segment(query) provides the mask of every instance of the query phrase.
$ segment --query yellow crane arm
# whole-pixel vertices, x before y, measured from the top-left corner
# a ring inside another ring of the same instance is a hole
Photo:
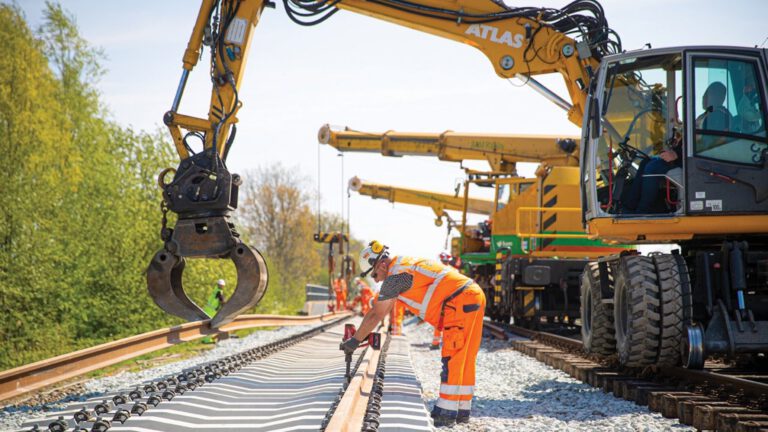
[[[499,77],[520,79],[568,111],[568,119],[581,128],[583,118],[587,87],[602,55],[621,51],[619,38],[608,26],[601,6],[595,1],[575,1],[560,9],[532,7],[508,7],[500,1],[486,0],[421,0],[417,1],[399,0],[346,0],[339,2],[320,0],[313,5],[333,4],[340,9],[352,11],[466,44],[478,49],[487,57]],[[570,104],[530,77],[549,73],[559,73],[563,78],[569,94]],[[299,3],[289,0],[283,3]]]
[[[385,199],[393,203],[400,203],[428,207],[432,209],[436,215],[435,224],[441,226],[443,217],[447,216],[446,210],[464,211],[464,198],[452,195],[415,189],[404,188],[368,182],[357,177],[352,177],[349,182],[349,188],[361,195],[369,196],[374,199]],[[493,211],[494,202],[491,200],[467,198],[467,212],[482,215],[490,215]]]
[[[340,131],[334,130],[327,124],[322,126],[318,134],[319,143],[330,145],[340,151],[365,152],[375,152],[387,156],[402,156],[407,155],[436,157],[444,161],[486,160],[494,172],[515,173],[515,163],[521,162],[544,163],[551,166],[579,166],[578,138],[547,135],[478,134],[447,131],[442,133],[422,133],[389,131],[382,133],[361,132],[347,128]]]

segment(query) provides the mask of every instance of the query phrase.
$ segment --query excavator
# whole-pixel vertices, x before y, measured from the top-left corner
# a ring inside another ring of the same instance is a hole
[[[478,282],[487,294],[486,315],[495,320],[506,322],[512,317],[519,326],[538,327],[544,318],[549,322],[574,323],[580,313],[580,281],[582,272],[592,259],[605,255],[630,250],[630,246],[614,245],[588,239],[582,229],[579,202],[579,170],[577,166],[578,138],[540,135],[480,134],[451,132],[433,133],[388,131],[384,133],[361,132],[347,127],[337,131],[324,124],[317,135],[321,144],[327,144],[343,152],[373,152],[388,156],[432,156],[442,160],[462,163],[472,160],[486,160],[491,171],[466,170],[469,175],[464,184],[466,212],[463,199],[457,198],[463,213],[460,229],[460,237],[452,239],[452,254],[461,257],[463,271]],[[477,186],[494,189],[494,200],[490,204],[490,219],[472,227],[467,224],[467,213],[473,213],[469,190]],[[540,163],[536,178],[523,178],[516,175],[518,162]]]
[[[458,197],[458,189],[456,195],[451,195],[428,191],[379,184],[366,181],[354,176],[348,183],[349,189],[365,196],[369,196],[373,199],[385,199],[392,203],[401,203],[431,208],[436,216],[434,223],[439,227],[444,224],[443,220],[447,219],[449,229],[455,227],[455,223],[446,210],[464,211],[465,205],[465,197]],[[472,198],[466,198],[466,211],[473,214],[490,215],[493,211],[493,201],[484,199]]]
[[[582,129],[579,153],[581,216],[588,237],[621,244],[670,243],[679,245],[677,252],[642,256],[630,253],[610,254],[593,261],[582,276],[582,338],[588,351],[598,354],[616,354],[621,365],[637,367],[682,363],[691,368],[702,367],[708,355],[743,356],[764,355],[768,350],[768,136],[766,132],[767,50],[747,47],[689,46],[623,51],[619,36],[608,24],[603,7],[595,0],[575,0],[560,8],[511,6],[490,0],[282,0],[289,19],[306,27],[324,22],[343,9],[467,44],[485,54],[498,77],[519,80],[566,111],[567,118]],[[238,111],[242,105],[238,94],[252,34],[265,8],[276,6],[269,0],[203,0],[184,56],[182,74],[171,108],[164,116],[180,159],[178,167],[162,172],[158,180],[163,193],[162,211],[177,214],[176,226],[169,228],[165,216],[161,234],[164,246],[153,258],[147,273],[149,293],[163,310],[194,321],[208,317],[185,295],[181,281],[186,258],[232,258],[239,274],[236,291],[210,323],[217,327],[258,302],[267,286],[266,265],[258,253],[243,243],[229,218],[237,205],[237,189],[243,179],[227,170],[226,160],[235,136]],[[203,46],[211,50],[211,102],[207,119],[177,112],[190,73],[197,63]],[[541,74],[560,74],[568,93],[565,99],[535,79]],[[188,141],[194,137],[203,142],[203,150],[194,154]],[[658,157],[673,166],[659,165]]]

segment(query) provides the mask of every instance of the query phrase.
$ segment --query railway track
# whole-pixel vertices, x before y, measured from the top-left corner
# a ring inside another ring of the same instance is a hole
[[[545,331],[535,331],[515,326],[502,326],[492,323],[485,324],[494,337],[506,339],[512,334],[526,338],[513,340],[512,347],[550,366],[564,371],[576,379],[613,394],[617,397],[632,401],[668,418],[677,418],[680,423],[702,430],[768,432],[768,370],[748,370],[710,363],[701,371],[677,367],[638,369],[620,368],[614,359],[601,359],[585,354],[580,339],[553,334]]]
[[[401,372],[391,387],[388,382],[386,358],[396,359],[409,348],[396,336],[383,338],[381,351],[371,349],[359,350],[353,358],[352,377],[347,385],[345,362],[339,346],[343,333],[343,319],[324,324],[298,335],[149,382],[72,405],[46,418],[23,424],[22,431],[124,431],[147,432],[246,430],[250,431],[309,430],[349,431],[402,430],[431,430],[431,423],[420,397],[419,385],[414,377],[403,382]],[[387,396],[387,388],[401,388],[404,384],[416,389],[417,401],[409,410],[392,409],[392,404],[402,399],[401,394]]]
[[[208,325],[209,321],[197,321],[133,336],[4,371],[0,372],[0,402],[64,381],[68,379],[148,353],[207,336],[221,334],[237,330],[261,327],[320,324],[332,320],[351,315],[350,313],[338,314],[327,313],[322,315],[308,316],[256,315],[240,315],[232,322],[217,329],[211,329]]]

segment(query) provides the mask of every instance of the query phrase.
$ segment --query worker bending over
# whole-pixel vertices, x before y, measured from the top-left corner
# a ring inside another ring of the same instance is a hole
[[[361,308],[361,311],[363,315],[367,314],[371,307],[374,294],[372,289],[362,279],[358,277],[354,281],[358,289],[358,295],[354,299],[354,304],[360,304]]]
[[[471,279],[461,274],[455,269],[432,260],[400,256],[390,256],[385,246],[373,240],[360,254],[361,269],[368,268],[362,276],[370,272],[374,280],[382,283],[378,300],[363,320],[354,336],[341,344],[345,353],[352,353],[387,314],[399,299],[410,311],[428,323],[443,331],[442,364],[440,395],[432,412],[435,425],[440,426],[469,422],[475,379],[475,363],[481,341],[484,311],[486,300],[481,288]]]

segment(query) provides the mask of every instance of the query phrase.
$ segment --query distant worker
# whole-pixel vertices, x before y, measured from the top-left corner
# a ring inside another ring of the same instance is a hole
[[[471,279],[463,275],[453,268],[431,260],[400,256],[390,256],[386,246],[374,240],[360,254],[361,270],[367,269],[362,276],[370,273],[375,281],[382,282],[379,299],[363,320],[354,336],[342,343],[342,349],[347,353],[352,353],[369,334],[387,315],[398,300],[404,303],[408,310],[430,324],[443,330],[442,365],[440,395],[431,413],[436,427],[469,422],[472,398],[474,393],[476,357],[481,343],[483,320],[486,299],[480,287]]]
[[[210,317],[212,317],[220,310],[224,303],[223,289],[226,284],[223,279],[219,279],[213,291],[209,296],[206,304],[203,310]],[[208,344],[216,343],[215,342],[212,336],[207,336],[203,338],[202,342]]]
[[[359,277],[354,280],[355,285],[358,289],[358,295],[354,299],[353,304],[355,305],[359,304],[361,308],[361,312],[363,315],[367,314],[371,307],[374,293],[372,289]]]
[[[333,287],[335,295],[336,301],[335,311],[337,312],[346,310],[347,306],[346,302],[347,292],[346,281],[340,277],[333,280]]]

